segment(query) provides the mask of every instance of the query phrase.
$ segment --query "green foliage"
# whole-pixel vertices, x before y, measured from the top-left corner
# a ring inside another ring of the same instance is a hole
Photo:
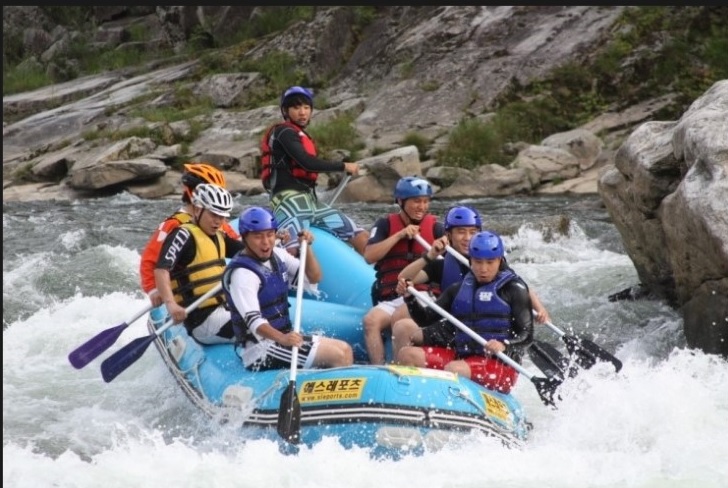
[[[40,6],[40,8],[51,21],[57,24],[78,29],[83,28],[85,23],[90,19],[93,14],[94,7],[90,6]]]
[[[433,80],[425,80],[418,85],[420,89],[426,92],[428,92],[435,91],[439,89],[441,85],[439,81]]]
[[[312,20],[314,16],[316,7],[308,6],[284,6],[282,7],[265,7],[260,9],[258,15],[249,22],[242,25],[238,31],[231,34],[229,38],[221,40],[221,45],[227,46],[235,44],[251,39],[260,38],[284,30],[295,22]]]
[[[501,151],[503,141],[502,136],[494,125],[490,123],[486,123],[476,119],[462,119],[450,134],[447,146],[437,152],[437,160],[443,165],[463,167],[472,169],[484,164],[500,164],[505,165],[508,161],[504,157]]]
[[[53,82],[42,67],[38,65],[30,65],[26,67],[16,67],[11,69],[7,68],[3,70],[3,96],[25,91],[30,91],[52,84]]]
[[[339,149],[348,150],[351,154],[353,159],[357,159],[356,153],[365,147],[365,146],[360,136],[352,124],[353,120],[352,116],[345,114],[328,121],[318,124],[313,124],[309,127],[308,131],[316,142],[321,157],[325,159],[330,159],[334,150]]]
[[[413,145],[417,147],[418,153],[421,160],[425,160],[427,151],[431,145],[431,141],[419,134],[415,132],[408,132],[403,139],[402,144],[406,146]]]

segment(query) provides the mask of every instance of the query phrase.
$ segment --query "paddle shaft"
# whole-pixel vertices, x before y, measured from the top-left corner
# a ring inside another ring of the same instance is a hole
[[[327,204],[330,206],[332,206],[338,198],[341,193],[345,187],[351,179],[352,175],[347,173],[346,175],[339,184],[331,198]]]
[[[301,323],[302,307],[303,293],[305,274],[305,265],[307,257],[307,250],[308,242],[304,239],[300,242],[299,257],[300,263],[298,273],[298,278],[296,294],[296,305],[294,315],[293,331],[300,334]],[[298,356],[298,346],[292,347],[290,377],[290,382],[296,382]]]
[[[184,309],[187,314],[199,307],[199,305],[222,290],[222,283],[220,282],[214,287],[194,301],[194,302]],[[155,331],[155,335],[158,336],[172,326],[176,324],[174,320],[170,318],[164,325]]]
[[[407,291],[419,299],[428,306],[455,325],[481,345],[485,346],[488,342],[448,312],[431,300],[428,295],[418,291],[412,286],[408,286]],[[515,361],[502,352],[493,353],[501,360],[518,371],[526,376],[530,379],[534,378],[534,374],[528,371]]]

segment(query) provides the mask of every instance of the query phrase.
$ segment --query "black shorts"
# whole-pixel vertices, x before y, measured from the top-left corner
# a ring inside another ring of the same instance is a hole
[[[453,325],[446,319],[444,319],[422,328],[423,338],[423,346],[449,347],[453,347],[455,334],[454,333]]]

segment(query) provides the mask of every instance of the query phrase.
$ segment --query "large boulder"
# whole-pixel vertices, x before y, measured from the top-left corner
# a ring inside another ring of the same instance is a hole
[[[618,151],[614,165],[606,170],[600,179],[598,188],[606,207],[623,239],[626,251],[634,263],[642,284],[683,311],[686,340],[689,346],[728,356],[728,79],[714,84],[703,96],[696,100],[678,122],[647,122],[633,132]]]

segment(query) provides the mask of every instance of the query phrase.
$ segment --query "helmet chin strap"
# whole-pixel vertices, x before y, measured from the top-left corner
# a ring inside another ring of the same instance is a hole
[[[417,219],[412,218],[409,213],[405,210],[404,201],[406,200],[402,200],[402,202],[400,205],[401,210],[407,217],[410,222],[415,225],[419,225],[422,221],[422,219],[417,220]]]

